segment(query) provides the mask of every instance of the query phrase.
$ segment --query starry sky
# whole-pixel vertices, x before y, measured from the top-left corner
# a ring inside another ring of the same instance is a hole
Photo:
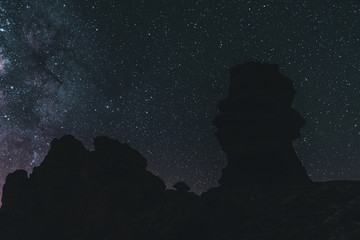
[[[90,1],[52,0],[47,1],[33,0],[1,0],[0,5],[0,185],[8,173],[20,168],[31,171],[32,167],[40,164],[47,152],[52,139],[67,134],[74,134],[91,150],[94,136],[106,135],[128,143],[142,153],[148,160],[148,169],[165,180],[169,187],[177,181],[185,181],[197,194],[215,185],[227,160],[214,136],[213,118],[218,113],[217,102],[227,94],[229,67],[247,61],[257,61],[279,64],[282,73],[293,81],[298,92],[294,106],[308,122],[302,132],[304,137],[295,142],[296,150],[312,179],[318,181],[337,179],[360,179],[360,106],[359,102],[360,96],[360,5],[355,1],[222,1],[159,0],[155,1],[127,0],[94,0]]]

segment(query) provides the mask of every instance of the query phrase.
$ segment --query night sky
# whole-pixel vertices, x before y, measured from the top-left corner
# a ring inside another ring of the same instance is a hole
[[[303,131],[303,138],[295,143],[296,150],[312,179],[316,181],[335,179],[360,179],[360,5],[355,1],[287,1],[283,4],[278,1],[175,1],[171,0],[145,1],[106,0],[101,1],[39,0],[24,1],[2,0],[0,4],[0,185],[8,173],[20,168],[31,171],[32,167],[40,164],[47,152],[52,138],[72,133],[91,149],[93,137],[100,135],[106,135],[128,143],[142,153],[148,160],[148,169],[165,180],[169,187],[177,181],[186,181],[195,192],[201,192],[215,185],[227,160],[214,136],[215,129],[211,123],[217,112],[217,101],[226,96],[229,81],[228,76],[229,67],[247,61],[258,61],[279,64],[282,73],[293,81],[298,92],[294,106],[308,122]]]

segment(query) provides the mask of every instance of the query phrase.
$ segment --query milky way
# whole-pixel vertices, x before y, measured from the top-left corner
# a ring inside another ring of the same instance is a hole
[[[191,84],[185,91],[177,92],[178,87],[184,88],[183,81],[189,81],[190,65],[181,63],[168,63],[165,57],[160,56],[155,52],[164,50],[151,47],[141,39],[142,33],[148,37],[152,34],[140,31],[136,25],[142,25],[146,20],[132,16],[118,16],[120,11],[126,12],[134,3],[129,2],[123,10],[120,5],[113,7],[113,3],[96,1],[80,4],[69,1],[2,1],[0,7],[1,12],[0,33],[0,117],[1,184],[8,172],[21,168],[29,171],[42,161],[48,150],[52,138],[72,133],[90,149],[92,140],[96,135],[106,135],[128,143],[139,150],[148,160],[150,170],[164,178],[170,187],[175,181],[186,180],[196,192],[204,190],[210,185],[216,185],[216,180],[219,175],[219,166],[224,165],[224,159],[213,135],[212,116],[196,106],[201,99],[197,99],[191,92]],[[180,69],[182,64],[186,67],[186,75],[182,76]],[[215,109],[218,96],[211,103]],[[174,75],[169,70],[180,71]],[[134,22],[130,23],[130,17],[134,17]],[[112,9],[104,14],[107,8]],[[217,176],[213,177],[215,171]]]
[[[19,168],[23,168],[29,170],[40,163],[48,150],[51,139],[69,133],[83,137],[86,143],[95,133],[91,126],[90,110],[87,106],[96,106],[93,102],[102,99],[97,94],[98,90],[93,83],[96,73],[88,69],[94,66],[92,61],[86,58],[97,58],[95,51],[88,51],[95,48],[92,37],[85,34],[87,30],[83,23],[72,11],[68,9],[66,3],[55,2],[44,4],[40,1],[22,2],[2,1],[1,6],[1,23],[0,74],[1,78],[0,85],[0,128],[1,180],[3,180],[7,173]]]

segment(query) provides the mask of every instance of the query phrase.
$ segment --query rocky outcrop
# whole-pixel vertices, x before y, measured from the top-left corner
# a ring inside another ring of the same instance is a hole
[[[165,190],[164,182],[146,170],[146,161],[140,153],[128,145],[107,137],[97,137],[94,141],[95,151],[88,151],[80,141],[69,135],[53,140],[50,151],[40,166],[35,168],[30,176],[22,169],[8,175],[3,191],[3,203],[0,213],[0,239],[30,240],[34,239],[71,240],[113,240],[117,239],[132,240],[182,240],[205,239],[209,240],[236,239],[258,240],[263,239],[359,239],[360,205],[360,182],[343,181],[320,183],[311,183],[292,146],[292,141],[300,136],[299,130],[306,123],[291,106],[295,93],[290,80],[280,74],[276,65],[247,63],[232,68],[230,76],[231,82],[228,97],[219,103],[220,114],[213,121],[218,129],[216,136],[228,158],[228,163],[220,180],[221,186],[209,190],[200,196],[190,192],[189,186],[183,182],[176,183],[173,189]]]
[[[278,185],[305,184],[311,182],[301,162],[297,157],[291,142],[300,136],[299,130],[305,123],[298,112],[291,107],[295,94],[291,81],[280,73],[277,65],[249,62],[231,68],[230,75],[230,85],[227,98],[220,101],[219,106],[220,114],[215,117],[214,124],[218,129],[216,136],[228,158],[228,162],[219,181],[222,187],[229,187],[249,185]]]
[[[128,234],[129,228],[127,224],[128,220],[136,218],[141,213],[155,206],[163,200],[165,192],[165,186],[164,181],[145,170],[147,164],[146,159],[137,151],[132,148],[127,144],[105,137],[97,137],[94,141],[95,151],[91,153],[91,157],[86,161],[81,173],[81,195],[77,204],[77,209],[73,215],[72,224],[78,226],[77,230],[80,231],[80,235],[90,238],[96,236],[100,239],[106,233],[116,233],[122,235]]]
[[[51,149],[40,166],[34,168],[32,174],[28,177],[26,171],[20,170],[8,175],[4,189],[2,210],[8,213],[13,214],[20,211],[22,215],[33,231],[38,233],[40,239],[54,239],[54,232],[60,240],[65,237],[62,233],[73,234],[67,237],[84,236],[90,237],[105,232],[115,232],[119,229],[129,229],[124,227],[124,222],[138,213],[154,206],[164,199],[165,185],[163,181],[146,170],[146,161],[139,152],[127,145],[106,137],[97,137],[94,141],[95,151],[88,151],[80,141],[69,135],[58,139],[54,139],[51,144]]]
[[[185,193],[191,190],[190,189],[190,188],[185,182],[182,181],[175,183],[173,186],[177,191]]]
[[[12,173],[7,176],[5,185],[3,186],[2,207],[3,210],[11,212],[16,211],[23,211],[29,208],[28,202],[29,196],[29,181],[27,172],[24,170],[18,170]]]

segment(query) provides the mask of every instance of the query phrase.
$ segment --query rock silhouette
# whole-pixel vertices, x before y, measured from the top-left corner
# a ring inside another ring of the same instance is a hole
[[[8,211],[24,210],[28,208],[27,204],[28,204],[27,200],[29,199],[28,193],[29,189],[29,181],[26,170],[18,170],[9,174],[6,179],[6,182],[3,187],[2,209]]]
[[[190,188],[185,182],[181,181],[182,182],[178,182],[172,186],[178,191],[181,192],[186,192],[190,191]]]
[[[220,187],[210,189],[200,196],[190,192],[190,188],[185,182],[179,182],[174,185],[175,190],[167,189],[161,179],[146,170],[147,162],[141,154],[127,144],[102,136],[94,139],[94,151],[87,150],[80,141],[70,135],[52,141],[50,151],[39,167],[35,167],[30,176],[25,170],[18,170],[8,175],[3,189],[2,206],[0,212],[0,240],[49,240],[113,240],[117,239],[132,240],[185,240],[205,239],[210,240],[243,239],[249,240],[288,239],[360,239],[360,182],[350,181],[338,181],[312,184],[292,147],[292,141],[297,138],[304,121],[291,105],[295,93],[291,81],[280,74],[276,65],[253,63],[246,63],[231,69],[231,83],[228,97],[219,103],[220,114],[213,121],[218,128],[216,136],[228,157],[228,163],[220,180]]]
[[[298,112],[291,107],[295,94],[292,82],[280,73],[277,65],[250,62],[230,68],[230,86],[227,98],[220,101],[219,106],[220,113],[214,120],[214,124],[218,129],[216,136],[228,158],[228,162],[219,181],[222,186],[230,187],[242,185],[305,184],[311,182],[301,162],[297,157],[292,145],[292,141],[300,136],[299,129],[306,124]]]
[[[40,166],[34,168],[29,178],[24,170],[16,171],[8,175],[4,189],[2,201],[2,210],[11,213],[22,211],[22,215],[30,215],[26,220],[33,229],[38,229],[40,239],[61,239],[65,237],[58,233],[67,233],[71,230],[74,236],[66,236],[71,237],[79,235],[90,237],[102,235],[110,229],[115,228],[114,223],[124,221],[128,217],[146,209],[159,202],[165,195],[165,185],[163,181],[146,170],[146,161],[139,152],[133,149],[128,145],[106,137],[97,137],[94,141],[95,151],[91,152],[86,149],[80,141],[69,135],[58,139],[54,139],[51,144],[51,149]],[[121,224],[116,225],[117,229]],[[43,230],[39,229],[39,225]]]

